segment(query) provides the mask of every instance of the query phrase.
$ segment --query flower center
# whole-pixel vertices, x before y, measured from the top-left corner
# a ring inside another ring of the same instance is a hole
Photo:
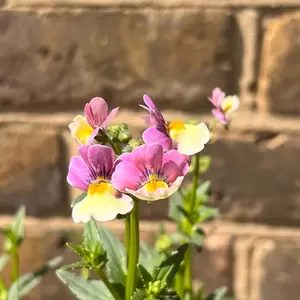
[[[157,175],[155,174],[151,174],[153,175],[149,175],[149,182],[144,185],[146,186],[144,186],[148,192],[155,192],[157,189],[162,188],[168,188],[168,184],[161,180],[157,180]]]
[[[234,98],[230,96],[226,97],[223,101],[221,105],[222,111],[225,113],[227,113],[233,108]]]
[[[96,194],[113,194],[113,188],[112,184],[111,184],[107,182],[99,182],[101,183],[96,183],[90,184],[88,191],[88,195],[91,196],[95,195]]]
[[[179,134],[183,131],[185,127],[183,122],[179,120],[178,120],[171,122],[168,127],[168,132],[171,138],[176,140],[178,138]]]

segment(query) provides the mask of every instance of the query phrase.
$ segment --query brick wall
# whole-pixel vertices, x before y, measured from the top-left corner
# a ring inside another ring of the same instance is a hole
[[[216,84],[230,93],[238,93],[242,103],[241,111],[233,123],[232,131],[204,151],[214,156],[212,168],[207,176],[213,183],[214,196],[222,213],[219,221],[205,225],[209,234],[203,256],[195,256],[195,275],[204,281],[209,289],[226,284],[236,300],[297,300],[300,295],[298,257],[300,253],[300,133],[300,0],[105,0],[0,0],[0,188],[0,226],[9,223],[9,216],[22,203],[26,204],[29,216],[26,222],[27,239],[22,250],[22,271],[39,265],[47,258],[62,252],[68,262],[73,259],[62,245],[80,231],[80,226],[75,226],[69,218],[70,212],[69,203],[76,193],[67,186],[65,180],[69,157],[76,152],[76,145],[68,135],[67,124],[92,96],[103,96],[113,106],[121,104],[123,108],[116,121],[130,121],[134,132],[141,132],[143,125],[135,107],[141,102],[143,93],[149,94],[171,119],[210,119],[208,97]],[[152,205],[142,204],[142,237],[149,239],[159,220],[166,220],[167,202],[160,201]],[[26,299],[72,299],[66,289],[50,274],[42,285]],[[109,225],[121,233],[121,223],[115,222]],[[174,230],[171,224],[167,224],[170,231]]]

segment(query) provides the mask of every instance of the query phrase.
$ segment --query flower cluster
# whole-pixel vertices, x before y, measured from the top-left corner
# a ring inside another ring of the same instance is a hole
[[[74,205],[72,214],[74,222],[88,222],[92,216],[97,221],[105,221],[112,220],[119,215],[126,215],[132,210],[135,198],[149,202],[167,198],[178,190],[189,168],[190,156],[200,152],[210,140],[209,128],[202,122],[196,125],[188,124],[178,120],[167,123],[160,111],[148,96],[144,95],[144,105],[139,105],[148,111],[148,115],[142,117],[149,127],[142,134],[143,144],[138,146],[128,153],[117,152],[112,141],[106,133],[110,122],[117,113],[119,108],[114,109],[108,114],[108,106],[104,99],[97,97],[85,105],[84,116],[78,115],[69,126],[72,136],[80,145],[78,149],[79,155],[72,157],[67,178],[69,184],[86,193],[81,201]],[[212,112],[222,124],[227,124],[231,113],[239,106],[238,98],[234,96],[226,97],[220,89],[216,88],[210,100],[215,107]],[[107,139],[102,144],[96,143],[104,134]]]

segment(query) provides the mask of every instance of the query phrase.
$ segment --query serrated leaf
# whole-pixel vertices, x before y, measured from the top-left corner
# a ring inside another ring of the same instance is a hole
[[[76,204],[80,202],[87,196],[87,192],[85,192],[81,194],[74,199],[71,204],[71,208],[73,208]]]
[[[204,204],[207,203],[209,197],[211,185],[211,182],[209,181],[204,181],[197,187],[196,194],[197,201],[196,202],[200,204]]]
[[[56,273],[60,280],[67,285],[71,292],[75,295],[77,299],[84,300],[113,300],[113,297],[108,290],[102,281],[94,280],[89,280],[66,271],[58,270]]]
[[[39,268],[37,271],[26,274],[20,277],[18,280],[13,283],[9,290],[7,300],[18,300],[29,293],[33,288],[39,284],[42,279],[49,270],[54,269],[62,262],[62,257],[57,257],[53,259],[52,259],[46,263],[43,267]]]
[[[99,233],[103,246],[107,253],[108,260],[106,264],[109,278],[113,280],[112,281],[121,283],[125,284],[126,280],[127,266],[127,256],[126,251],[124,245],[120,241],[111,231],[107,229],[103,226],[99,226]]]
[[[10,258],[11,257],[7,254],[3,254],[0,258],[0,272],[2,271],[5,266],[8,262]]]
[[[81,245],[77,245],[72,243],[67,243],[67,245],[66,243],[67,247],[74,251],[78,256],[83,257],[85,256],[85,252],[82,246]]]
[[[152,276],[143,265],[139,264],[137,265],[138,273],[138,277],[141,279],[142,287],[144,287],[150,282],[153,280]]]
[[[187,244],[183,244],[174,251],[172,252],[170,256],[165,259],[155,270],[153,275],[154,279],[159,281],[164,282],[169,286],[171,285],[174,277],[175,277],[177,270],[178,270],[183,259],[188,246]]]
[[[224,296],[225,298],[227,292],[227,288],[226,287],[222,287],[220,288],[219,288],[206,297],[205,300],[220,300],[224,299]]]
[[[199,207],[198,223],[200,223],[206,221],[208,219],[214,218],[217,217],[219,212],[217,208],[210,207],[204,206],[203,205]]]
[[[18,210],[11,225],[11,228],[13,232],[16,237],[17,241],[20,242],[23,240],[24,236],[24,220],[26,211],[25,206],[22,205]]]
[[[142,265],[151,273],[152,273],[154,268],[163,260],[163,256],[154,248],[149,245],[143,241],[141,241],[140,246],[140,253],[139,260]]]
[[[84,224],[84,240],[83,244],[86,249],[94,253],[95,252],[99,249],[99,246],[101,246],[101,240],[97,225],[94,219],[92,218],[91,217],[90,221]]]
[[[179,191],[175,193],[169,198],[169,216],[172,220],[180,222],[182,216],[179,211],[178,208],[179,206],[183,206],[183,198]]]
[[[136,291],[132,297],[132,300],[146,300],[151,298],[148,298],[146,291],[142,290],[143,289],[140,289],[136,290]],[[150,299],[154,299],[156,298],[152,298]]]
[[[91,267],[87,264],[83,262],[77,262],[72,264],[66,265],[65,265],[59,269],[63,271],[69,270],[73,270],[81,268],[87,268]]]
[[[212,159],[211,156],[205,155],[200,155],[199,158],[199,173],[202,174],[207,172],[211,164]]]

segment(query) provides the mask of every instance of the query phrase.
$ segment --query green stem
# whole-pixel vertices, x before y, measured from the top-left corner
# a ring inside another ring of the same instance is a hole
[[[18,281],[19,275],[19,254],[18,249],[15,249],[15,250],[12,257],[11,278],[12,282],[16,281],[17,279]]]
[[[184,263],[184,291],[185,295],[187,295],[191,296],[192,292],[192,245],[188,245],[188,248],[185,254]],[[197,191],[198,186],[199,182],[199,153],[194,156],[195,161],[195,165],[193,179],[193,185],[192,194],[190,199],[187,199],[187,201],[190,200],[190,203],[186,202],[184,207],[190,211],[192,213],[194,209],[196,201]],[[191,224],[187,222],[185,228],[188,234],[192,231],[192,224]]]
[[[118,148],[116,144],[113,143],[113,142],[107,134],[105,132],[105,136],[106,138],[108,143],[109,143],[113,150],[116,155],[118,156],[122,154],[120,149]]]
[[[90,278],[89,277],[89,269],[87,268],[82,268],[81,271],[81,276],[86,279]]]
[[[125,300],[130,300],[136,287],[137,264],[139,259],[139,204],[139,200],[135,198],[134,200],[135,204],[133,209],[130,215],[130,240],[129,255],[128,272],[126,282],[126,287]]]
[[[184,266],[182,265],[181,264],[180,268],[177,273],[175,279],[175,289],[177,293],[180,298],[180,299],[184,299]]]
[[[106,276],[106,275],[103,270],[103,269],[99,268],[101,269],[96,269],[95,271],[106,286],[114,298],[116,300],[122,300],[122,298],[115,290],[111,283]]]
[[[130,215],[128,215],[125,219],[125,241],[127,257],[127,265],[128,267],[129,259],[130,243]]]

